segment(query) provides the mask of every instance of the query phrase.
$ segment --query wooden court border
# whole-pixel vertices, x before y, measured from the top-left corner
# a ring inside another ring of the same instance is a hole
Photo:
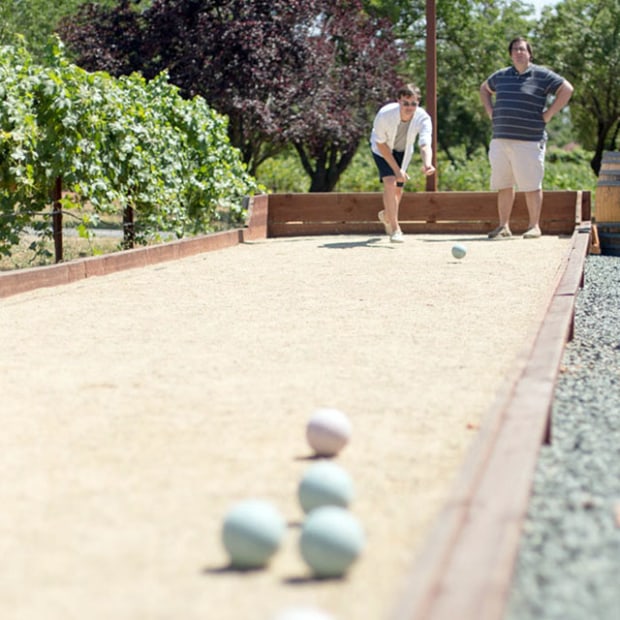
[[[521,532],[527,513],[534,475],[541,444],[552,440],[552,424],[551,411],[558,374],[566,343],[572,339],[576,298],[584,283],[584,267],[590,241],[590,225],[584,224],[576,228],[555,289],[531,349],[522,351],[513,374],[506,381],[489,410],[458,474],[448,499],[433,526],[406,580],[406,586],[389,620],[500,620],[504,617],[518,551]]]
[[[64,262],[48,266],[0,272],[0,299],[39,288],[67,284],[89,277],[107,275],[121,270],[142,267],[229,247],[246,242],[269,237],[333,234],[382,234],[383,228],[377,219],[377,212],[381,207],[381,193],[314,193],[310,194],[282,194],[260,195],[250,198],[247,222],[245,227],[166,243]],[[487,232],[496,226],[496,194],[492,192],[418,192],[404,194],[400,211],[401,226],[404,233],[473,234]],[[590,191],[545,191],[541,226],[546,234],[571,234],[575,226],[590,219]],[[523,193],[517,192],[511,225],[514,233],[523,232],[527,225],[527,212]]]
[[[389,620],[502,620],[507,602],[523,524],[527,512],[535,469],[541,444],[552,439],[551,409],[560,365],[566,343],[573,337],[575,302],[584,281],[584,267],[592,236],[590,191],[545,191],[541,226],[545,234],[570,235],[572,240],[536,336],[521,352],[511,375],[507,378],[484,419],[445,503],[405,580],[405,587]],[[383,228],[376,218],[382,195],[377,193],[333,194],[278,194],[254,196],[249,202],[247,225],[242,228],[45,267],[0,273],[0,299],[42,287],[58,286],[85,278],[161,263],[269,237],[332,234],[383,234]],[[423,192],[406,194],[399,213],[404,233],[484,234],[496,225],[496,194],[489,192]],[[527,227],[527,211],[523,194],[517,193],[511,226],[516,235]]]

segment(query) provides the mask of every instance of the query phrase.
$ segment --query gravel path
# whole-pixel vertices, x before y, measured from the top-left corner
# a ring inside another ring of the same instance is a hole
[[[586,285],[578,297],[574,339],[567,347],[558,383],[553,411],[553,443],[542,449],[528,519],[526,523],[507,620],[620,620],[620,259],[609,256],[588,256],[586,263]]]

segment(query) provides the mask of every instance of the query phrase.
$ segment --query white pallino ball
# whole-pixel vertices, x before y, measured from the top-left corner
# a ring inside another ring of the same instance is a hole
[[[351,423],[348,417],[340,410],[331,408],[320,408],[313,413],[308,422],[306,428],[306,437],[309,445],[318,456],[334,456],[341,451],[350,439],[352,431]]]

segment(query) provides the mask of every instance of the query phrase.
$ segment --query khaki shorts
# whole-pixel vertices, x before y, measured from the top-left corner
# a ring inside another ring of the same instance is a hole
[[[546,144],[545,140],[535,142],[506,139],[493,139],[490,144],[489,157],[491,168],[490,188],[495,191],[516,186],[521,191],[534,191],[542,188],[544,169],[545,150]]]

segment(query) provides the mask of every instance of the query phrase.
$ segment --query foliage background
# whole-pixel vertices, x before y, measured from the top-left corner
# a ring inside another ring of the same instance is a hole
[[[80,211],[82,218],[81,232],[87,235],[89,226],[103,214],[126,213],[129,207],[138,215],[137,241],[144,243],[166,231],[177,236],[212,231],[218,208],[225,207],[241,216],[243,197],[260,190],[242,165],[239,152],[230,145],[226,130],[226,119],[209,108],[202,98],[184,99],[163,73],[149,81],[137,74],[116,79],[105,73],[89,73],[66,61],[60,46],[50,44],[43,63],[38,64],[22,46],[0,46],[0,253],[9,253],[25,230],[34,229],[49,234],[49,223],[38,219],[51,200],[52,189],[60,178],[65,192],[60,202],[64,210]]]
[[[261,184],[269,191],[380,191],[367,143],[371,120],[380,102],[392,98],[395,81],[414,81],[425,89],[425,0],[342,0],[282,1],[102,0],[92,7],[82,0],[0,0],[0,44],[14,43],[14,32],[24,34],[23,44],[36,64],[55,66],[50,57],[48,35],[61,26],[98,53],[91,56],[111,62],[110,69],[122,75],[151,54],[145,75],[150,81],[168,67],[180,82],[180,94],[190,99],[201,86],[214,108],[227,118],[226,132],[255,179],[247,177],[247,189]],[[487,190],[489,171],[486,155],[491,129],[478,98],[479,85],[490,73],[508,64],[507,42],[516,35],[526,35],[534,45],[535,61],[562,73],[577,87],[570,107],[551,121],[545,181],[545,189],[594,189],[603,150],[616,150],[619,129],[620,83],[620,0],[562,0],[536,20],[530,3],[514,0],[437,0],[438,87],[437,103],[438,181],[439,190]],[[214,210],[195,208],[180,214],[165,193],[153,201],[159,181],[151,188],[143,182],[142,218],[154,228],[180,234],[198,230],[214,226]],[[83,222],[85,230],[105,217],[107,212],[128,204],[111,186],[97,195],[91,182],[90,194],[96,211]],[[49,202],[48,189],[27,173],[22,176],[20,202],[41,208]],[[155,26],[174,17],[175,45],[160,36],[163,28],[140,30],[138,16],[152,14]],[[382,81],[363,63],[356,62],[365,41],[381,42],[381,57],[376,48],[364,61],[381,58]],[[274,28],[268,22],[269,15],[289,16],[274,30],[247,30],[249,22],[238,19],[240,6],[247,15],[263,15],[261,28]],[[217,41],[229,42],[209,62],[207,72],[200,68],[206,37],[217,47]],[[424,190],[424,181],[414,157],[408,190]],[[133,154],[127,161],[139,165],[140,143],[127,139],[120,151]],[[140,172],[126,170],[115,177],[116,185],[140,182]],[[314,35],[312,44],[293,33],[300,22]],[[16,182],[3,169],[4,211],[8,210],[7,186]],[[312,11],[318,8],[331,18],[312,27]],[[71,142],[70,125],[59,124],[55,129]],[[295,56],[287,47],[294,38],[303,55]],[[25,219],[12,230],[2,230],[5,239],[23,228]],[[229,18],[214,22],[210,17],[231,9]],[[130,91],[140,78],[122,77]],[[295,64],[315,53],[315,63]],[[296,11],[306,22],[287,21]],[[234,84],[234,90],[218,89],[218,84]],[[340,113],[348,108],[360,111],[356,116]],[[141,202],[135,187],[132,191],[135,206]],[[39,165],[49,183],[52,168],[42,169]],[[327,58],[340,59],[327,70]],[[73,162],[68,171],[77,171],[81,164]],[[103,72],[96,72],[97,80],[106,80]],[[243,87],[255,75],[248,91]],[[81,12],[87,22],[74,18]],[[303,69],[303,80],[294,81]],[[277,92],[280,104],[272,105]],[[346,134],[354,122],[356,131]]]
[[[301,3],[276,1],[270,2],[268,15],[279,15],[278,23],[290,23],[274,32],[261,0],[239,1],[154,0],[140,15],[124,0],[113,11],[83,12],[83,18],[65,20],[61,31],[82,63],[139,68],[148,73],[153,68],[148,49],[159,63],[184,69],[173,77],[187,90],[197,90],[218,110],[234,119],[230,133],[233,143],[241,149],[252,173],[272,168],[269,158],[281,163],[295,149],[305,177],[311,178],[302,191],[329,191],[342,188],[349,164],[364,147],[373,117],[381,102],[392,98],[396,81],[414,81],[423,88],[426,81],[426,1],[422,0],[310,0]],[[449,161],[451,169],[468,165],[489,144],[491,127],[478,98],[479,85],[494,71],[510,63],[506,45],[515,35],[526,35],[533,43],[536,63],[550,66],[573,81],[577,91],[569,110],[549,128],[571,136],[562,143],[554,136],[556,146],[578,141],[591,152],[589,164],[597,174],[604,149],[615,150],[619,126],[620,99],[618,82],[614,77],[620,70],[620,34],[614,25],[620,21],[620,0],[563,0],[537,20],[531,3],[514,0],[436,0],[438,69],[436,134],[440,152],[439,162]],[[123,47],[131,40],[145,48],[137,67],[135,57]],[[163,36],[157,24],[174,14],[172,34]],[[377,67],[358,62],[367,55],[368,44],[374,45],[370,55]],[[385,54],[385,45],[401,53],[389,59]],[[124,28],[125,37],[112,31],[109,24]],[[259,49],[266,60],[256,63],[253,54]],[[100,59],[109,54],[110,42],[115,42],[113,58]],[[387,73],[396,66],[399,78]],[[225,41],[226,50],[218,48],[219,41]],[[94,59],[92,49],[103,50]],[[292,47],[301,50],[291,56]],[[257,156],[262,144],[263,156]]]
[[[594,192],[597,180],[589,165],[591,153],[576,145],[560,147],[555,145],[550,145],[547,152],[544,188],[548,190],[572,190],[579,189]],[[444,153],[439,153],[439,161],[438,190],[443,191],[488,191],[490,173],[486,150],[482,149],[467,157],[464,147],[456,147],[452,153],[454,161],[448,159]],[[274,192],[305,192],[307,183],[294,153],[285,152],[261,165],[257,173],[257,181]],[[356,154],[351,164],[342,176],[336,188],[339,192],[376,192],[381,190],[375,166],[367,146],[363,145]],[[420,169],[415,165],[415,158],[410,170],[411,179],[406,186],[406,191],[425,191],[425,178]]]

